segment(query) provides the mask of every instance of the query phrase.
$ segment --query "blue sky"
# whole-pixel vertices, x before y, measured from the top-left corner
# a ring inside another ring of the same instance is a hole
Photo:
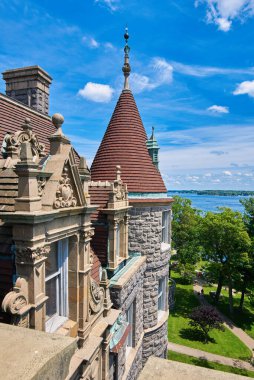
[[[42,0],[0,0],[0,70],[37,64],[44,68],[54,79],[51,86],[50,113],[61,112],[65,118],[64,131],[78,151],[91,163],[110,118],[123,85],[122,67],[124,42],[123,38],[124,28],[128,23],[130,39],[131,86],[146,129],[149,136],[153,125],[160,147],[160,168],[169,189],[254,189],[254,53],[253,49],[254,31],[254,0],[145,0],[71,0]],[[4,84],[1,80],[0,91],[4,93]]]

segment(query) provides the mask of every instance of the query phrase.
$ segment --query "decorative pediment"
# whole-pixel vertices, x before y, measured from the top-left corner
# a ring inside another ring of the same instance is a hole
[[[56,198],[54,202],[54,208],[59,209],[59,208],[76,207],[77,205],[77,199],[74,195],[74,192],[70,177],[69,176],[68,169],[67,165],[65,165],[63,171],[62,176],[59,182],[56,193]]]
[[[30,119],[26,117],[25,122],[26,123],[22,126],[22,130],[18,131],[13,134],[6,134],[3,144],[3,149],[7,157],[8,156],[19,156],[20,151],[20,147],[23,142],[30,142],[33,156],[40,158],[46,156],[45,149],[45,145],[40,143],[35,133],[33,133],[30,123]]]

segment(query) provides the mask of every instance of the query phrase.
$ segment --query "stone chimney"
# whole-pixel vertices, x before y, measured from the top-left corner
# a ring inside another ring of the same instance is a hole
[[[48,73],[38,66],[31,66],[27,67],[9,70],[3,72],[3,78],[6,83],[6,95],[14,99],[23,103],[36,110],[45,114],[48,114],[49,108],[49,87],[53,79],[48,75]]]

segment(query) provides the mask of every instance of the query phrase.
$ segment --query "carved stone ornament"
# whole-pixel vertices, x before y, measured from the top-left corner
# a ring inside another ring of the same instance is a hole
[[[46,257],[49,254],[50,250],[50,246],[45,246],[41,247],[38,247],[34,249],[27,247],[17,247],[16,250],[16,261],[20,263],[31,263],[39,260]]]
[[[102,377],[99,374],[100,371],[99,370],[100,368],[99,357],[96,357],[96,358],[91,364],[86,374],[85,375],[85,380],[98,380]]]
[[[7,313],[11,314],[12,318],[12,324],[22,327],[29,327],[29,309],[28,301],[26,296],[22,290],[22,281],[26,281],[24,279],[18,278],[15,285],[14,290],[8,293],[4,298],[2,305],[2,310]]]
[[[7,155],[13,153],[18,153],[20,149],[21,143],[26,142],[30,142],[33,155],[34,156],[40,157],[44,157],[46,155],[45,150],[45,146],[44,144],[40,144],[36,135],[34,134],[30,125],[30,119],[26,117],[25,122],[25,123],[22,127],[22,131],[18,131],[13,134],[7,134],[4,141],[5,143],[5,151]]]
[[[89,310],[90,314],[96,314],[102,309],[104,297],[104,289],[99,286],[96,281],[91,278],[90,280],[89,299]]]
[[[38,194],[41,198],[44,192],[44,189],[47,181],[45,177],[39,177],[37,183],[38,181]]]
[[[60,179],[56,194],[56,199],[54,202],[54,206],[56,209],[70,207],[75,207],[77,204],[77,200],[75,196],[73,195],[73,191],[70,179],[68,176],[68,169],[65,165],[63,172],[61,179]]]
[[[125,190],[122,185],[118,183],[115,190],[116,191],[115,196],[118,201],[125,200]]]
[[[94,234],[94,229],[88,229],[90,230],[81,231],[80,234],[82,240],[87,241],[85,240],[90,240]]]

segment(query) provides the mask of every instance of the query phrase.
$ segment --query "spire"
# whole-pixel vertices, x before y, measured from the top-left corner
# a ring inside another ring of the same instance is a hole
[[[124,64],[122,68],[122,70],[124,74],[125,79],[124,82],[124,90],[129,90],[129,77],[131,70],[131,68],[129,62],[129,54],[130,48],[128,45],[129,34],[128,33],[128,28],[126,27],[124,36],[126,44],[125,43],[124,52],[125,52],[124,59]]]
[[[156,139],[154,135],[154,127],[152,127],[152,134],[150,138],[146,143],[149,154],[152,159],[153,163],[158,170],[159,164],[158,156],[159,146]]]

